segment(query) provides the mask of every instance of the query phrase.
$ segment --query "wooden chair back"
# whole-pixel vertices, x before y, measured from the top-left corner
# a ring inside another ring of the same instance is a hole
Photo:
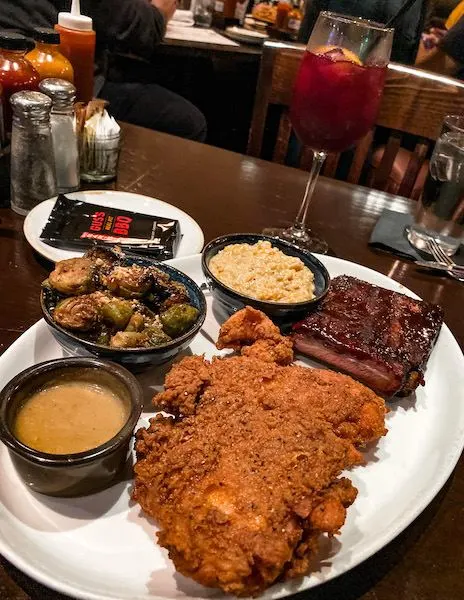
[[[391,131],[379,164],[369,172],[367,183],[370,187],[383,190],[387,188],[389,179],[404,133],[416,136],[417,140],[397,193],[410,198],[417,177],[429,150],[439,135],[444,117],[448,114],[464,114],[464,83],[454,79],[399,64],[389,63],[384,91],[376,124]],[[248,154],[261,158],[270,108],[279,110],[277,135],[273,136],[272,161],[285,163],[292,129],[288,111],[295,79],[305,48],[301,45],[267,41],[264,46],[249,137]],[[347,177],[349,182],[358,184],[370,151],[374,135],[375,127],[357,144]],[[334,177],[341,154],[329,154],[324,165],[323,175]],[[304,146],[299,158],[299,167],[307,169],[311,162],[312,152]]]

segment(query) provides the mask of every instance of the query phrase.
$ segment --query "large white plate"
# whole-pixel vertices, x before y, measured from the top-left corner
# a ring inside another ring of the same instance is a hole
[[[228,36],[237,41],[251,44],[262,45],[269,37],[267,34],[234,26],[226,28],[225,32]]]
[[[139,507],[130,501],[130,481],[120,483],[101,493],[80,499],[53,499],[31,493],[17,476],[5,447],[0,444],[0,552],[24,572],[46,585],[71,596],[88,600],[133,600],[218,598],[222,593],[201,586],[175,573],[166,552],[157,545],[154,538],[155,524],[142,516]],[[389,432],[369,454],[368,465],[351,470],[349,476],[359,490],[358,498],[350,509],[341,535],[331,543],[324,544],[325,554],[318,570],[307,577],[273,587],[263,596],[268,599],[283,597],[336,577],[369,557],[400,533],[429,503],[446,481],[458,459],[464,443],[464,358],[448,327],[444,326],[427,367],[425,387],[418,389],[416,397],[391,403],[392,410],[387,416]],[[39,321],[8,349],[0,359],[0,386],[4,384],[18,372],[34,363],[65,355],[43,321]],[[400,292],[414,295],[394,281],[367,268],[334,258],[320,257],[332,276],[345,273]],[[208,299],[209,312],[204,328],[191,345],[192,352],[210,355],[215,352],[211,339],[216,339],[219,326]],[[170,261],[200,283],[202,279],[199,256]],[[162,382],[165,368],[142,374],[141,381],[149,398]],[[143,413],[141,422],[145,424],[151,413]]]
[[[204,234],[196,221],[181,209],[160,200],[146,196],[127,192],[103,190],[99,191],[93,191],[77,192],[66,194],[67,197],[99,205],[127,210],[139,213],[175,219],[179,221],[182,238],[179,245],[176,258],[192,255],[201,251],[204,243]],[[65,259],[80,256],[82,252],[65,250],[52,247],[40,240],[40,236],[57,198],[55,198],[42,202],[29,212],[24,222],[23,229],[27,241],[39,254],[54,262]]]

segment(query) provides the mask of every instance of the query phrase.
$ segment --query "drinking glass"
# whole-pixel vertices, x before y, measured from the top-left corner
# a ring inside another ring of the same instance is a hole
[[[407,236],[412,245],[421,250],[427,251],[427,242],[433,237],[448,256],[452,256],[458,249],[464,234],[464,131],[452,130],[440,137],[437,141],[430,162],[429,172],[424,187],[421,199],[418,204],[413,223],[408,230]]]
[[[313,252],[326,253],[328,247],[326,242],[314,235],[305,224],[309,205],[320,170],[328,153],[345,151],[364,136],[374,125],[380,103],[393,36],[393,30],[371,21],[348,17],[329,12],[321,12],[308,42],[296,80],[290,110],[290,120],[299,140],[313,150],[313,159],[303,200],[293,225],[287,228],[270,228],[263,230],[266,234],[284,239]]]
[[[464,133],[464,115],[447,115],[444,119],[440,136],[441,135],[448,132],[453,131]]]
[[[211,27],[212,23],[213,15],[213,0],[196,0],[194,8],[194,20],[195,26],[200,27],[207,28]]]

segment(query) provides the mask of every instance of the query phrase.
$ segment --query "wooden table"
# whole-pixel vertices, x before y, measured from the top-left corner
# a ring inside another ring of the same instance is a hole
[[[306,176],[303,172],[210,147],[133,127],[126,127],[119,179],[113,188],[155,196],[176,205],[190,213],[202,226],[207,240],[226,232],[259,231],[266,225],[282,223],[294,216],[306,182]],[[462,516],[464,493],[464,466],[461,460],[453,475],[439,495],[409,528],[380,552],[347,574],[300,596],[313,600],[462,600],[464,596],[464,520]],[[369,248],[367,243],[374,224],[386,205],[402,212],[411,208],[408,200],[321,178],[310,213],[310,221],[326,238],[337,256],[369,266],[404,284],[425,299],[442,304],[446,312],[446,321],[463,348],[464,344],[464,286],[446,277],[428,275],[418,271],[412,264]],[[38,258],[24,240],[22,233],[22,218],[3,208],[0,212],[0,286],[2,301],[0,315],[0,351],[4,350],[41,316],[38,300],[39,284],[51,266]],[[0,599],[5,600],[57,600],[63,597],[37,584],[4,561],[0,570]]]

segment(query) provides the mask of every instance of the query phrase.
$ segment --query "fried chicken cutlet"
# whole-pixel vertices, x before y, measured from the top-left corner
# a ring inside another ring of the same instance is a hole
[[[159,524],[158,541],[167,550],[178,571],[204,585],[218,588],[238,596],[257,595],[275,582],[307,574],[321,533],[337,534],[344,523],[347,508],[355,500],[357,491],[348,479],[340,477],[342,471],[362,462],[361,447],[385,434],[385,403],[374,392],[347,376],[327,371],[289,365],[293,357],[292,344],[263,313],[248,307],[230,317],[221,329],[217,348],[232,348],[242,354],[208,360],[198,356],[185,358],[166,375],[165,391],[154,397],[154,404],[171,413],[173,417],[156,416],[147,429],[140,429],[136,435],[137,460],[133,496],[147,514],[155,518]]]

